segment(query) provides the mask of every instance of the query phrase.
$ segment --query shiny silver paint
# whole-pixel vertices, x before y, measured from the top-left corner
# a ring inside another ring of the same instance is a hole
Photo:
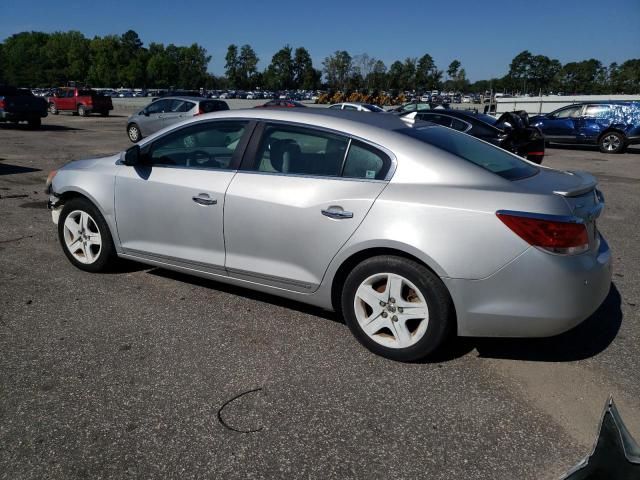
[[[341,266],[354,255],[366,255],[370,249],[395,250],[418,259],[441,277],[455,304],[458,334],[478,336],[547,336],[565,331],[591,314],[609,292],[611,260],[607,243],[596,233],[591,235],[592,249],[577,256],[559,256],[533,248],[507,228],[496,216],[496,211],[507,210],[563,217],[587,215],[597,210],[601,200],[594,193],[595,180],[589,174],[560,172],[542,166],[537,176],[511,182],[439,149],[393,131],[406,125],[396,116],[323,111],[286,111],[258,109],[210,113],[161,131],[139,143],[141,148],[176,128],[192,123],[220,119],[243,119],[291,123],[326,129],[373,144],[389,153],[394,164],[387,181],[365,180],[225,170],[202,171],[154,168],[148,180],[141,180],[133,167],[122,165],[121,155],[72,163],[59,170],[51,188],[57,197],[72,191],[87,196],[104,214],[120,256],[274,294],[332,310],[332,286]],[[337,206],[354,214],[351,218],[331,218],[322,212]],[[217,203],[204,206],[192,200],[204,193]]]

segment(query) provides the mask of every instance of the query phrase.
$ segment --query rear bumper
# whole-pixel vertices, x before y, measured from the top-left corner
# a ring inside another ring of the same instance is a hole
[[[0,112],[0,121],[27,121],[40,118],[45,118],[48,114],[46,110],[41,112],[24,112],[16,113],[4,111]]]
[[[601,237],[598,251],[572,257],[553,255],[531,248],[490,277],[480,280],[443,279],[453,297],[458,319],[458,334],[462,336],[497,337],[544,337],[556,335],[573,328],[594,313],[607,296],[610,288],[612,265],[610,249],[605,239]]]

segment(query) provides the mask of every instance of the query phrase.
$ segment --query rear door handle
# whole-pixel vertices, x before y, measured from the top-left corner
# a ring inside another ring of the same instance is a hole
[[[209,205],[213,205],[217,204],[217,200],[215,199],[210,198],[208,194],[202,193],[197,196],[192,197],[193,201],[201,205],[207,206]]]
[[[333,206],[326,209],[321,210],[322,215],[335,219],[346,219],[353,218],[353,212],[343,210],[342,207],[337,206]]]

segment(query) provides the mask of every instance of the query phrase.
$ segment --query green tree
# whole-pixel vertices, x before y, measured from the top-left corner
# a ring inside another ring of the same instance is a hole
[[[241,47],[237,63],[237,73],[240,88],[246,89],[253,88],[255,79],[257,72],[257,65],[259,60],[255,52],[251,46],[246,44]]]
[[[231,87],[238,87],[241,82],[241,79],[239,75],[239,69],[238,48],[234,43],[228,46],[227,52],[225,58],[225,70],[226,76]]]
[[[382,60],[376,60],[373,66],[372,70],[369,74],[366,79],[368,87],[376,91],[383,90],[387,88],[387,70],[386,66]]]
[[[120,58],[121,42],[119,36],[113,35],[108,35],[104,37],[94,37],[90,43],[90,59],[91,65],[88,72],[89,82],[93,85],[107,87],[120,87],[119,80]]]
[[[461,66],[461,62],[460,61],[456,59],[451,62],[447,70],[447,74],[450,79],[456,79],[458,75],[458,72]]]
[[[322,64],[327,81],[330,87],[346,90],[349,78],[352,72],[352,56],[346,51],[336,51],[333,55],[326,57]]]
[[[395,90],[399,90],[404,88],[403,82],[404,68],[403,62],[398,61],[394,61],[391,65],[388,72],[388,88]]]
[[[265,80],[268,85],[268,88],[275,90],[284,90],[293,88],[294,84],[294,71],[292,55],[292,48],[288,45],[286,45],[273,55],[271,62],[265,73]]]
[[[3,69],[6,82],[13,85],[26,87],[37,86],[45,86],[48,84],[46,73],[48,66],[48,60],[46,54],[46,44],[49,38],[48,34],[40,32],[22,32],[9,37],[4,41],[3,54]]]
[[[313,66],[312,60],[310,55],[306,48],[302,47],[297,47],[294,53],[293,64],[294,83],[296,88],[301,88],[307,90],[317,88],[321,75]]]

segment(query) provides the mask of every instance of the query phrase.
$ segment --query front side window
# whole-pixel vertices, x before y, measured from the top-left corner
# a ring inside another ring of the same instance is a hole
[[[552,118],[562,119],[563,118],[574,118],[578,117],[582,109],[582,106],[574,106],[576,107],[572,107],[561,110],[552,115]]]
[[[254,169],[262,172],[325,176],[339,176],[348,143],[348,138],[342,136],[309,128],[269,125],[264,132],[258,150]]]
[[[350,105],[345,105],[344,107],[344,111],[345,110],[357,111],[358,109],[357,107]]]
[[[207,122],[180,129],[159,139],[152,144],[148,156],[148,161],[155,166],[168,166],[192,168],[223,169],[229,169],[235,151],[245,130],[246,122],[232,121],[230,122]]]
[[[168,111],[172,100],[159,100],[152,103],[146,108],[147,113],[152,114],[164,113],[164,112]]]

